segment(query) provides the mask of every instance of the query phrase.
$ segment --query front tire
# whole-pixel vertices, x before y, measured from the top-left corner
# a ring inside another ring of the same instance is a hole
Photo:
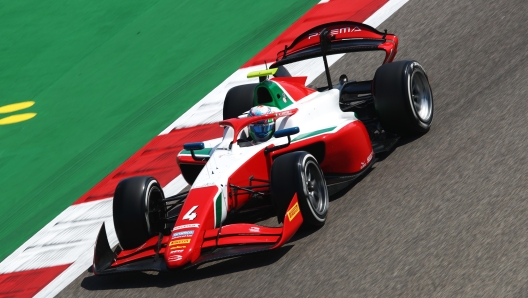
[[[161,202],[164,198],[164,194],[160,184],[152,177],[142,176],[128,178],[120,181],[115,190],[113,202],[113,217],[115,230],[121,247],[125,250],[133,249],[143,244],[153,236],[162,231],[164,225],[161,219],[166,213],[165,204]]]
[[[316,159],[310,154],[303,151],[284,154],[278,157],[273,161],[271,172],[271,194],[273,203],[276,209],[279,222],[283,221],[287,209],[295,193],[297,193],[299,204],[305,225],[313,227],[319,227],[325,224],[329,203],[329,197],[323,173],[318,164]]]
[[[419,134],[427,132],[430,128],[432,122],[434,109],[432,91],[426,74],[423,68],[418,62],[410,60],[399,61],[382,65],[376,71],[373,82],[373,89],[374,103],[383,128],[390,132],[409,135],[410,134]]]

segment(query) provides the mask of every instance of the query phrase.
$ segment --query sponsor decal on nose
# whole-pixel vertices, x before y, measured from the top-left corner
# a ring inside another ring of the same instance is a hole
[[[189,237],[188,239],[184,239],[176,240],[170,242],[169,246],[172,246],[180,244],[189,244],[191,240]]]
[[[200,224],[185,224],[187,225],[182,225],[174,227],[173,230],[174,231],[182,229],[195,228],[199,228],[200,226]]]
[[[176,238],[192,236],[194,233],[195,232],[191,230],[189,231],[185,231],[177,232],[172,234],[172,239]]]
[[[170,256],[168,259],[168,261],[172,262],[173,261],[178,261],[182,259],[182,256],[180,255],[173,255],[175,256]]]

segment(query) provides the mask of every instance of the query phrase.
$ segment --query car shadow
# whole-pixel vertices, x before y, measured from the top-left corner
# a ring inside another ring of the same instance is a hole
[[[371,167],[364,173],[353,181],[332,193],[329,200],[331,202],[337,200],[343,196],[364,179],[368,175],[373,171],[375,171],[376,167],[376,163],[384,161],[388,157],[399,147],[404,146],[415,141],[425,135],[425,133],[411,136],[405,136],[401,137],[391,149],[387,151],[378,153],[375,156],[375,161],[372,167]]]
[[[347,193],[356,185],[362,181],[366,176],[374,170],[375,170],[375,164],[364,173],[353,181],[343,186],[337,190],[334,191],[330,196],[329,201],[332,202],[339,199],[345,195]]]
[[[293,246],[291,243],[271,251],[257,253],[233,258],[202,265],[197,268],[156,273],[154,272],[132,272],[113,275],[99,276],[92,275],[84,278],[81,283],[81,287],[87,290],[93,291],[123,289],[144,288],[156,287],[161,288],[171,287],[179,284],[216,277],[220,276],[268,266],[276,262],[284,256]]]
[[[418,134],[409,136],[402,136],[390,150],[385,152],[381,152],[375,155],[378,162],[382,161],[392,154],[395,150],[396,148],[404,146],[417,140],[425,135],[427,133],[420,133],[422,134]]]

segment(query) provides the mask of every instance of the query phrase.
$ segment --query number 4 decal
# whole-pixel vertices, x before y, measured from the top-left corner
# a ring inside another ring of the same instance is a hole
[[[197,215],[196,212],[193,212],[199,207],[197,206],[193,206],[184,216],[182,219],[185,220],[191,220],[191,221],[195,219]]]

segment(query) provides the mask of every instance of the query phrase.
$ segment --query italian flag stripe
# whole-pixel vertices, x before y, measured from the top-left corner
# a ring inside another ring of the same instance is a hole
[[[302,134],[293,139],[292,142],[304,139],[321,134],[332,131],[333,130],[337,127],[335,126],[333,127],[331,127],[318,130],[307,133]]]
[[[215,227],[217,228],[221,226],[222,214],[222,208],[223,204],[222,199],[222,190],[220,190],[220,192],[218,196],[216,197],[215,206],[215,217],[216,215],[215,222]]]

